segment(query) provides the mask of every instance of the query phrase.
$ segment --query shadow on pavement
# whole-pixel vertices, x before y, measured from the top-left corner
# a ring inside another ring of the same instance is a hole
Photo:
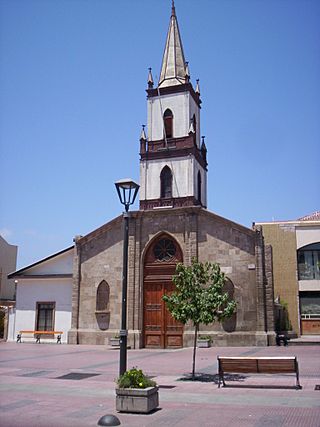
[[[212,382],[216,384],[220,383],[219,382],[219,376],[220,375],[216,374],[196,373],[194,379],[192,379],[192,374],[186,374],[182,377],[177,380],[180,381],[189,381],[208,382]],[[234,374],[225,374],[224,377],[225,381],[240,382],[244,381],[247,377],[242,375]]]

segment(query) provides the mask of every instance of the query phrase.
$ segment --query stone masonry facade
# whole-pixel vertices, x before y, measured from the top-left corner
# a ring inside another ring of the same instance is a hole
[[[143,344],[143,279],[144,257],[150,245],[161,233],[165,233],[173,238],[181,248],[185,265],[190,263],[195,256],[200,261],[218,262],[228,278],[234,286],[234,297],[237,303],[237,310],[232,327],[218,324],[200,327],[201,333],[211,335],[215,345],[231,345],[235,346],[248,345],[266,345],[274,343],[272,261],[271,248],[265,248],[261,229],[252,230],[215,215],[200,207],[191,207],[131,212],[130,217],[129,230],[128,277],[127,312],[128,343],[133,348],[141,348]],[[68,338],[69,343],[90,344],[107,344],[109,339],[119,333],[121,317],[123,241],[123,223],[121,215],[86,236],[75,239],[75,250],[72,325]],[[102,281],[107,282],[110,290],[108,310],[104,315],[106,320],[102,331],[99,325],[99,313],[96,309],[97,288]],[[191,346],[193,342],[193,328],[190,323],[184,326],[183,346]]]

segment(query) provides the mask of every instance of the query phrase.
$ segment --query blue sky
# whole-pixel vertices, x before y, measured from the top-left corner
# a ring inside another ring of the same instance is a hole
[[[152,67],[154,77],[158,76],[170,17],[171,0],[1,0],[0,5],[0,157],[0,233],[8,242],[19,246],[17,267],[22,267],[71,245],[75,235],[88,233],[122,212],[113,183],[120,178],[131,177],[139,182],[139,138],[141,125],[146,123],[146,83],[148,66]],[[252,221],[262,221],[295,219],[319,209],[320,112],[320,1],[313,0],[176,0],[176,10],[186,58],[189,62],[192,82],[199,77],[202,97],[201,133],[206,136],[209,166],[208,179],[208,210],[251,228]]]

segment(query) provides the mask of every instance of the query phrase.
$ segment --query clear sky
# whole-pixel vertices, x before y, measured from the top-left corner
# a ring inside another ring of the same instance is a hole
[[[84,235],[121,213],[122,209],[115,192],[114,181],[128,176],[139,182],[139,138],[141,125],[146,123],[146,94],[147,68],[152,66],[154,79],[159,73],[171,9],[171,0],[0,0],[0,7],[0,155],[0,233],[9,243],[18,245],[18,269],[72,245],[74,235]],[[320,208],[320,0],[176,0],[175,5],[186,58],[189,62],[192,82],[199,78],[202,98],[201,133],[205,135],[208,152],[208,210],[251,228],[252,221],[263,221],[297,219]]]

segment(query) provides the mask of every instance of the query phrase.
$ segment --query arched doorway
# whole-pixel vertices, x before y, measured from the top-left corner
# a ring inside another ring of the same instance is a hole
[[[162,234],[152,243],[146,253],[144,265],[144,280],[143,287],[144,309],[143,324],[144,346],[148,348],[173,348],[182,347],[183,343],[183,325],[174,320],[168,311],[162,298],[163,295],[170,293],[174,290],[174,286],[172,282],[172,276],[175,272],[176,264],[182,261],[182,252],[180,247],[174,239],[166,234]]]

